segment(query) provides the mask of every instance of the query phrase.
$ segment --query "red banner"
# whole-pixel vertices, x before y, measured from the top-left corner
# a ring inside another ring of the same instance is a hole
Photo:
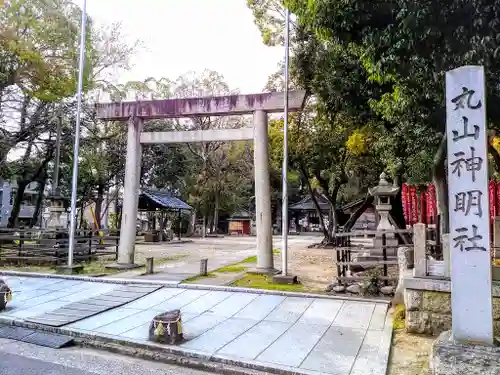
[[[409,215],[409,208],[410,210],[409,203],[409,195],[408,186],[405,182],[402,187],[402,198],[403,210],[405,221],[407,225],[411,225]]]
[[[490,212],[489,211],[490,218],[490,222],[493,222],[494,218],[496,215],[496,199],[497,197],[496,184],[494,181],[490,181],[488,187],[489,194]]]
[[[435,224],[436,222],[437,214],[437,210],[435,192],[435,188],[433,184],[429,184],[427,188],[427,224]]]
[[[496,211],[497,214],[500,213],[500,182],[497,182],[496,187],[496,197],[495,201]]]
[[[411,186],[410,189],[410,195],[411,209],[410,213],[411,217],[411,225],[417,224],[418,220],[418,200],[416,188],[415,186]]]

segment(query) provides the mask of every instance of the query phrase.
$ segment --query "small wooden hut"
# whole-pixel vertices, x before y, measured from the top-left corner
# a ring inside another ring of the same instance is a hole
[[[253,217],[251,213],[245,210],[239,210],[234,213],[228,220],[228,234],[231,235],[235,234],[236,235],[251,235],[251,224]]]

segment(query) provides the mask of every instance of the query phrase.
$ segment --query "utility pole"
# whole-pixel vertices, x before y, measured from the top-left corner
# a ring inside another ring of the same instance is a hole
[[[74,149],[73,164],[72,185],[70,220],[69,248],[68,251],[68,270],[74,269],[73,258],[75,243],[76,219],[76,205],[78,181],[79,144],[80,138],[80,129],[82,106],[83,76],[85,57],[86,16],[86,0],[83,0],[81,23],[80,48],[77,95],[77,109],[75,131]]]

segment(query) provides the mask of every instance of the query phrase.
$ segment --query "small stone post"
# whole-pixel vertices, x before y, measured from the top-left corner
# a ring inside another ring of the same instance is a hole
[[[208,259],[201,259],[200,264],[200,275],[203,276],[207,276],[208,272]]]
[[[427,269],[426,246],[426,228],[425,224],[421,223],[416,223],[413,228],[414,230],[413,240],[414,246],[414,268],[413,273],[414,277],[422,277],[427,275]]]
[[[154,258],[152,257],[147,257],[146,260],[146,274],[153,274],[154,272]]]

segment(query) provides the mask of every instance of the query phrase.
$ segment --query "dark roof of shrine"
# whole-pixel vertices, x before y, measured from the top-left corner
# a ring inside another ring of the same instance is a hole
[[[158,209],[169,210],[192,210],[192,207],[180,199],[174,196],[168,191],[152,190],[142,190],[139,199],[139,209],[144,210],[150,210],[150,211]]]

